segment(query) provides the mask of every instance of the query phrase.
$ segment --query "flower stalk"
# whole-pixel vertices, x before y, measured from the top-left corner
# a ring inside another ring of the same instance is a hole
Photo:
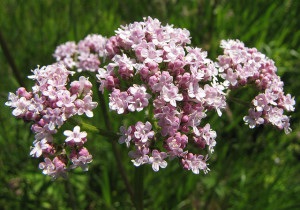
[[[74,125],[78,125],[83,128],[82,129],[102,136],[105,137],[112,139],[116,139],[120,136],[119,135],[106,129],[102,129],[88,123],[82,121],[78,119],[72,118],[71,119],[70,117],[69,122]]]
[[[135,167],[134,172],[134,202],[137,210],[143,210],[144,206],[143,207],[144,195],[144,166],[140,166],[142,167]]]
[[[116,160],[118,169],[121,175],[121,177],[125,185],[127,191],[130,197],[133,204],[135,204],[134,199],[134,193],[131,186],[124,167],[122,161],[122,159],[118,150],[116,142],[117,138],[116,139],[117,136],[114,137],[116,138],[112,138],[110,142],[111,142],[112,146],[112,150],[114,154],[114,156]],[[102,106],[101,108],[107,130],[111,132],[112,128],[110,120],[106,106],[105,100],[103,94],[102,95],[99,91],[98,94],[98,95],[100,103]]]

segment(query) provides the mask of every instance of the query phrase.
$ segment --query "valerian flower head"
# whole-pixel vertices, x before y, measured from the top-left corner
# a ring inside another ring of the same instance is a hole
[[[152,122],[147,121],[145,124],[139,121],[127,128],[122,125],[119,143],[126,143],[127,147],[134,146],[134,150],[129,153],[135,166],[146,164],[152,164],[153,170],[157,171],[161,167],[167,166],[163,159],[167,157],[173,159],[177,157],[181,161],[183,168],[198,174],[201,170],[206,174],[209,170],[206,163],[208,155],[204,152],[207,147],[210,155],[215,149],[217,133],[211,127],[209,123],[203,124],[203,119],[207,117],[207,111],[215,110],[220,117],[226,106],[226,90],[243,86],[249,83],[254,83],[258,89],[264,91],[252,101],[253,106],[249,112],[249,116],[244,117],[245,122],[252,128],[259,124],[270,123],[287,132],[290,130],[287,116],[283,114],[283,109],[290,111],[294,110],[294,98],[283,94],[283,85],[276,73],[276,68],[273,62],[254,48],[247,48],[242,42],[233,40],[222,41],[221,46],[224,50],[224,55],[218,56],[218,62],[214,62],[207,57],[207,52],[200,49],[189,46],[190,42],[189,32],[185,29],[177,29],[170,25],[164,26],[156,19],[149,17],[143,21],[123,26],[116,31],[116,35],[108,39],[109,56],[113,59],[97,74],[100,84],[100,90],[109,90],[109,108],[119,114],[126,114],[130,112],[143,112]],[[199,154],[194,154],[189,151],[187,145],[195,145],[203,150]]]
[[[85,172],[92,161],[92,156],[84,145],[87,140],[87,133],[78,126],[63,132],[67,138],[63,144],[58,144],[54,137],[61,127],[74,115],[85,115],[90,118],[94,116],[93,110],[99,104],[92,99],[93,85],[86,76],[80,76],[78,81],[69,77],[87,70],[99,83],[99,90],[103,93],[108,92],[108,106],[110,110],[124,116],[125,125],[121,125],[119,142],[131,149],[129,156],[135,167],[150,163],[154,171],[167,167],[169,160],[178,159],[184,169],[189,170],[196,174],[209,172],[207,161],[217,143],[217,133],[207,119],[210,111],[216,112],[220,118],[227,105],[226,99],[230,90],[252,84],[260,93],[253,98],[247,115],[243,119],[250,128],[265,124],[271,124],[287,133],[291,132],[289,117],[286,112],[295,111],[295,98],[289,94],[285,94],[283,88],[284,84],[276,73],[277,69],[274,62],[256,49],[247,47],[240,40],[222,40],[220,45],[224,53],[218,56],[216,63],[207,57],[208,53],[200,48],[190,46],[191,41],[190,32],[186,29],[176,28],[172,25],[162,25],[158,19],[147,17],[143,21],[121,26],[112,37],[108,38],[95,34],[89,35],[77,43],[69,41],[57,47],[53,55],[56,60],[55,64],[35,69],[31,77],[35,82],[31,92],[21,87],[14,93],[9,93],[8,100],[5,104],[13,109],[12,114],[17,117],[33,123],[31,129],[36,135],[29,155],[38,158],[43,156],[44,160],[39,166],[43,173],[55,178],[65,175],[68,170],[81,167]],[[135,123],[129,121],[135,113],[139,117]],[[142,122],[141,115],[147,120]]]
[[[244,117],[245,124],[249,124],[250,129],[264,123],[270,123],[280,129],[284,129],[287,134],[291,131],[289,124],[289,117],[284,114],[284,110],[289,111],[294,111],[295,101],[293,97],[289,94],[285,95],[283,91],[283,83],[276,73],[277,71],[274,61],[268,58],[254,48],[245,47],[244,43],[238,40],[223,40],[220,47],[224,48],[224,54],[218,57],[220,69],[223,71],[222,76],[225,80],[225,83],[235,87],[244,86],[249,83],[256,85],[258,90],[261,91],[252,101],[252,105],[249,111],[249,115]],[[236,78],[237,82],[231,82],[232,78]]]
[[[53,137],[67,120],[72,116],[85,114],[89,117],[94,116],[92,111],[98,104],[92,101],[92,84],[82,75],[78,81],[73,81],[68,90],[67,84],[69,80],[69,76],[75,74],[68,70],[62,64],[55,64],[44,67],[38,68],[33,71],[34,75],[29,77],[36,82],[30,93],[24,88],[20,88],[14,93],[9,94],[9,101],[5,104],[13,109],[13,114],[17,117],[33,123],[31,128],[35,135],[34,145],[30,152],[30,156],[38,158],[42,157],[46,158],[44,162],[40,164],[40,168],[43,169],[43,173],[55,178],[65,175],[68,169],[67,164],[69,158],[62,158],[62,155],[65,156],[64,152],[61,148],[77,146],[78,150],[87,140],[87,133],[81,132],[79,126],[75,126],[73,132],[69,131],[65,131],[65,135],[69,137],[66,140],[67,144],[60,145],[55,141]],[[53,162],[48,158],[53,157]],[[65,165],[59,163],[62,161]]]

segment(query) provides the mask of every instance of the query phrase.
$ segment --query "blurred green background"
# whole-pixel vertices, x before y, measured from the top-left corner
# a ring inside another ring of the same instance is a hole
[[[193,45],[208,50],[209,57],[214,60],[221,51],[218,47],[221,39],[240,39],[248,46],[257,48],[275,61],[280,75],[285,83],[285,90],[295,96],[297,101],[296,112],[292,114],[291,122],[293,131],[289,136],[268,126],[250,130],[243,122],[242,117],[247,114],[247,109],[239,104],[229,102],[229,110],[219,119],[216,115],[211,116],[210,122],[218,134],[216,150],[210,161],[211,173],[196,175],[182,169],[176,161],[170,162],[167,168],[156,173],[149,166],[145,167],[144,192],[144,209],[209,209],[213,210],[230,209],[249,209],[280,210],[300,209],[300,115],[299,111],[300,69],[300,1],[283,0],[230,0],[188,0],[184,1],[174,0],[131,0],[125,1],[104,0],[100,1],[58,0],[0,0],[0,28],[3,39],[12,57],[12,61],[7,60],[7,52],[0,48],[0,209],[119,209],[134,209],[116,166],[112,151],[111,145],[107,139],[93,135],[89,135],[88,147],[94,158],[87,174],[77,171],[71,174],[67,180],[59,180],[52,182],[49,177],[44,176],[38,168],[38,160],[31,158],[29,153],[34,137],[30,132],[30,125],[14,118],[9,108],[4,106],[8,92],[14,92],[20,85],[20,81],[29,89],[33,82],[26,78],[37,65],[46,65],[54,62],[52,55],[56,46],[69,40],[79,41],[91,33],[98,33],[108,37],[122,24],[128,24],[134,21],[141,21],[144,16],[151,16],[157,18],[164,24],[172,24],[176,27],[187,28],[191,33]],[[131,183],[134,183],[134,167],[127,156],[128,150],[124,145],[117,145],[123,159],[123,163]],[[247,88],[232,93],[243,100],[251,100]],[[100,111],[92,121],[103,127],[103,117]],[[18,72],[13,72],[10,62],[14,62]],[[120,122],[117,119],[113,124],[116,132]]]

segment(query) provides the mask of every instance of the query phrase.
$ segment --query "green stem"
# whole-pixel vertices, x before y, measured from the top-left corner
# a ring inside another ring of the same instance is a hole
[[[229,100],[233,102],[235,102],[244,106],[249,107],[250,107],[251,103],[244,101],[234,97],[230,96],[229,95],[228,100]]]
[[[144,176],[143,178],[144,171],[144,167],[142,166],[140,166],[135,168],[134,177],[134,199],[135,205],[137,210],[143,210],[143,186]]]
[[[75,125],[80,125],[81,128],[86,131],[93,132],[91,133],[96,133],[102,136],[114,139],[117,139],[119,136],[115,133],[108,130],[101,129],[96,127],[96,126],[86,123],[74,118],[70,118],[69,121],[71,123]]]
[[[122,164],[122,160],[120,154],[120,153],[117,148],[116,141],[115,141],[119,136],[115,133],[114,133],[109,130],[104,130],[96,127],[92,125],[70,117],[69,122],[76,125],[80,125],[80,126],[83,130],[99,134],[99,135],[113,139],[110,141],[112,144],[112,149],[117,162],[117,165],[126,188],[130,196],[133,203],[135,203],[134,200],[134,194],[132,189],[130,185],[124,168]]]
[[[126,172],[122,163],[122,159],[118,150],[116,140],[118,138],[113,138],[111,142],[112,144],[112,148],[114,155],[114,156],[116,159],[118,169],[121,175],[121,177],[125,185],[126,189],[130,196],[132,202],[135,204],[134,199],[134,194],[131,186],[128,179]],[[112,129],[108,113],[106,106],[105,100],[103,94],[101,94],[98,90],[98,94],[100,102],[101,108],[103,115],[105,123],[106,129],[109,131],[113,130]]]
[[[19,69],[18,69],[12,56],[4,38],[0,30],[0,45],[3,51],[4,56],[6,57],[7,61],[11,68],[14,76],[16,80],[19,84],[20,86],[25,87],[25,83],[22,81],[24,81],[22,77],[21,76]]]
[[[65,188],[68,193],[67,192],[68,198],[69,203],[68,201],[68,203],[73,210],[77,210],[78,209],[77,206],[77,202],[76,202],[77,200],[75,196],[73,187],[71,183],[70,184],[70,180],[66,180],[65,183]]]

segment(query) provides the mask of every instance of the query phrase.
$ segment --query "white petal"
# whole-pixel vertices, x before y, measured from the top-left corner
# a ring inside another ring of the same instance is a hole
[[[74,133],[73,132],[69,130],[65,130],[64,133],[65,136],[70,136]]]
[[[159,171],[159,164],[158,164],[154,162],[153,164],[152,162],[152,167],[155,172]]]

